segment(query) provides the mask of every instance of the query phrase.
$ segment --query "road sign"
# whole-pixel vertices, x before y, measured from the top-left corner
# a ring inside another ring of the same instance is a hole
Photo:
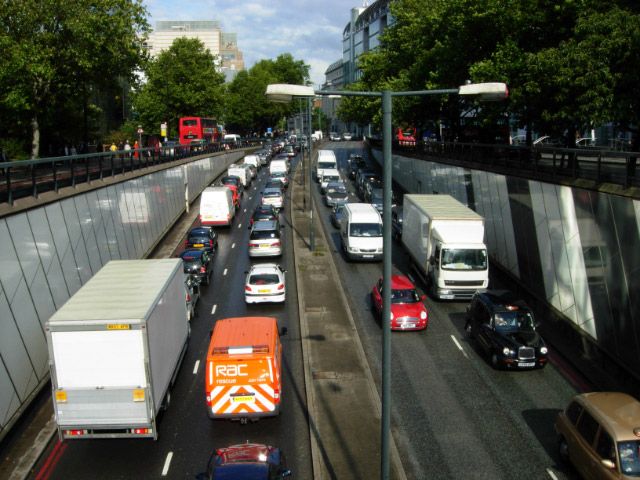
[[[140,134],[144,133],[142,128],[140,126],[137,131],[138,134]]]

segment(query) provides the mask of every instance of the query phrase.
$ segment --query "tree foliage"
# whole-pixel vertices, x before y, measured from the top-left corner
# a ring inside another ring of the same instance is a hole
[[[480,119],[509,115],[519,126],[545,133],[558,133],[580,130],[611,121],[626,127],[637,124],[640,98],[637,63],[640,28],[638,3],[624,0],[398,0],[390,4],[396,21],[384,34],[379,48],[362,56],[360,67],[363,73],[359,82],[349,86],[355,90],[378,91],[383,89],[400,90],[418,90],[456,87],[470,81],[505,81],[509,86],[510,100],[500,105],[485,106],[475,111]],[[394,99],[394,122],[427,125],[439,121],[452,123],[474,105],[456,98],[403,97]],[[379,101],[351,97],[343,99],[340,112],[344,119],[362,124],[379,122]]]
[[[301,60],[295,60],[291,54],[286,53],[279,56],[274,60],[261,60],[248,70],[239,72],[235,79],[227,86],[224,119],[227,130],[244,135],[259,134],[266,132],[269,127],[275,128],[284,116],[294,114],[298,109],[298,102],[293,102],[288,105],[268,102],[265,96],[266,86],[273,83],[306,84],[309,79],[309,67]]]
[[[224,75],[217,70],[218,59],[208,51],[199,39],[182,37],[174,40],[168,50],[161,52],[157,59],[150,60],[145,73],[146,79],[135,94],[133,100],[137,120],[147,132],[159,132],[161,123],[168,121],[169,135],[173,137],[177,136],[178,121],[180,117],[190,116],[209,117],[220,120],[224,104]]]
[[[142,0],[75,0],[71,2],[64,0],[22,0],[5,2],[0,13],[0,112],[4,118],[15,119],[9,132],[17,135],[32,132],[31,157],[38,157],[41,123],[58,121],[58,109],[73,103],[86,104],[89,84],[111,86],[119,77],[134,81],[133,72],[143,67],[145,56],[141,53],[139,37],[149,32]]]

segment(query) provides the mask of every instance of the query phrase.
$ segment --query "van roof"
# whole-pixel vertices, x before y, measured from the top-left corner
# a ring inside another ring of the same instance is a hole
[[[369,203],[349,203],[345,206],[353,213],[358,213],[362,214],[371,213],[375,213],[379,218],[379,214],[375,207]]]
[[[274,341],[274,337],[277,331],[277,322],[275,318],[271,317],[236,317],[218,320],[215,325],[210,347],[209,355],[213,354],[214,348],[219,347],[243,347],[262,346],[266,345],[270,347]]]
[[[583,405],[590,406],[589,410],[600,423],[604,423],[612,433],[615,433],[616,441],[635,440],[639,440],[638,436],[634,434],[634,429],[640,428],[640,403],[633,397],[625,393],[613,392],[592,392],[579,395],[576,397]]]
[[[225,190],[230,191],[230,190],[229,186],[225,185],[216,185],[212,186],[206,187],[203,193],[214,193],[216,192]]]

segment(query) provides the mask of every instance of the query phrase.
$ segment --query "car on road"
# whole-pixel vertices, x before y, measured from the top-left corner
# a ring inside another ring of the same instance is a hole
[[[323,170],[319,180],[321,194],[325,194],[326,189],[327,185],[331,182],[340,182],[341,178],[339,170],[335,169],[326,169]]]
[[[230,175],[222,177],[221,182],[224,185],[232,184],[237,186],[237,194],[241,201],[243,194],[244,190],[244,186],[241,178],[233,175]]]
[[[285,271],[281,266],[271,263],[254,264],[250,270],[245,272],[247,274],[245,284],[245,303],[281,303],[285,301],[286,292],[285,281]]]
[[[266,188],[261,192],[262,196],[261,203],[263,205],[270,205],[278,211],[283,208],[284,200],[284,196],[282,191],[280,187],[272,187],[270,188]]]
[[[282,235],[281,231],[284,227],[280,225],[278,221],[264,220],[254,222],[251,226],[248,247],[248,252],[250,257],[278,256],[282,256]]]
[[[250,175],[251,173],[251,178],[253,179],[257,178],[258,170],[257,172],[257,167],[253,165],[249,165]]]
[[[341,221],[343,213],[345,203],[340,202],[332,207],[332,210],[330,215],[331,223],[335,228],[340,229],[341,227]]]
[[[591,392],[576,395],[565,409],[557,414],[555,423],[560,457],[564,462],[572,464],[584,479],[630,479],[640,477],[640,437],[639,432],[640,410],[640,402],[626,393],[610,392]]]
[[[338,203],[342,202],[346,202],[348,199],[348,191],[346,185],[342,182],[329,182],[326,187],[325,192],[325,202],[328,207],[332,207]]]
[[[199,279],[202,284],[209,285],[210,283],[210,279],[213,269],[213,257],[203,250],[197,249],[186,249],[177,256],[184,261],[183,268],[184,273],[190,273]]]
[[[357,173],[360,169],[364,169],[367,166],[365,161],[361,158],[354,158],[350,163],[348,167],[348,175],[350,179],[355,180],[356,178]]]
[[[161,156],[164,157],[173,157],[175,153],[179,153],[179,142],[177,141],[167,141],[162,143],[161,152]]]
[[[199,280],[190,273],[185,273],[184,276],[185,292],[187,312],[187,317],[189,321],[194,317],[199,297]]]
[[[218,237],[213,228],[206,226],[192,228],[187,234],[184,246],[185,249],[196,248],[202,249],[213,255],[214,249],[218,247]]]
[[[495,369],[506,368],[516,369],[533,368],[544,368],[547,363],[548,348],[540,335],[536,330],[537,326],[532,311],[522,299],[510,291],[502,290],[484,290],[475,293],[467,309],[467,318],[465,328],[470,338],[475,340],[482,351],[488,355],[491,364]]]
[[[337,142],[341,140],[341,139],[340,135],[336,132],[330,132],[329,137],[330,141],[335,141]]]
[[[288,177],[286,173],[281,171],[276,171],[272,173],[271,174],[269,178],[270,179],[276,179],[282,182],[285,188],[287,188],[289,183]]]
[[[278,188],[284,193],[285,190],[285,186],[283,182],[279,179],[273,178],[274,179],[270,179],[266,182],[264,187],[265,189]]]
[[[264,149],[263,150],[259,150],[255,152],[255,155],[257,155],[259,159],[260,166],[264,166],[268,164],[268,162],[269,158],[270,160],[271,154],[270,150]]]
[[[278,221],[276,209],[269,205],[258,205],[255,209],[252,215],[251,220],[251,225],[257,221],[264,220],[271,220]]]
[[[278,448],[259,444],[248,443],[235,445],[224,448],[218,448],[212,453],[205,472],[197,473],[196,480],[253,479],[275,480],[290,476],[291,472],[286,469],[286,461],[284,456]]]
[[[349,141],[352,140],[352,134],[349,132],[344,132],[342,135],[342,139],[345,141]]]
[[[390,296],[391,306],[391,330],[407,331],[408,330],[422,330],[427,328],[428,320],[428,312],[423,302],[426,298],[424,295],[420,296],[411,280],[405,276],[391,276],[391,292]],[[383,306],[382,296],[383,292],[383,278],[381,277],[374,285],[371,294],[371,299],[372,309],[379,318],[382,314]]]
[[[353,163],[355,162],[364,164],[365,163],[363,158],[361,155],[357,154],[350,154],[347,161],[349,166]]]
[[[296,153],[295,148],[293,145],[289,144],[283,147],[282,152],[287,154],[290,157],[295,157]]]

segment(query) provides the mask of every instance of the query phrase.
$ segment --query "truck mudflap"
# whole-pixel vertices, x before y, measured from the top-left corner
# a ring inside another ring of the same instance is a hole
[[[270,384],[257,384],[255,385],[244,385],[216,386],[209,394],[207,399],[209,416],[213,419],[219,418],[224,419],[239,419],[256,418],[268,416],[275,416],[279,414],[280,405],[279,396],[279,391],[274,389]]]

